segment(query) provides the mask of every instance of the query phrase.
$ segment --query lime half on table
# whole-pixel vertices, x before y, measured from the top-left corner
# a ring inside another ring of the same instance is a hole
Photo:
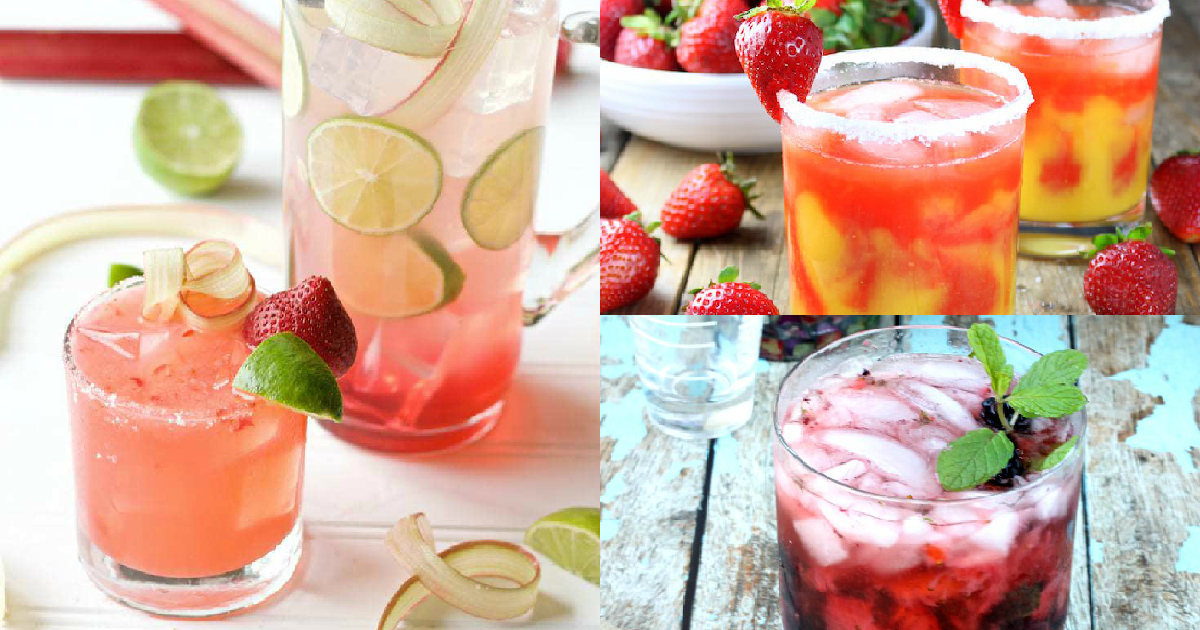
[[[599,508],[577,507],[557,511],[540,519],[525,532],[525,543],[566,570],[598,585],[600,578],[600,512]]]
[[[538,188],[540,161],[543,139],[543,127],[534,127],[516,134],[493,152],[474,175],[464,195],[462,206],[462,222],[468,234],[477,245],[490,250],[504,250],[520,239],[532,221]]]
[[[308,171],[311,188],[323,211],[338,223],[358,233],[372,235],[387,235],[403,230],[415,224],[431,211],[441,192],[442,180],[442,165],[439,155],[429,143],[412,131],[372,118],[344,117],[329,120],[317,126],[308,137]]]
[[[151,88],[143,98],[134,127],[134,146],[139,161],[146,172],[164,187],[183,195],[202,195],[214,191],[229,178],[241,155],[242,135],[240,125],[227,105],[213,88],[200,83],[188,82],[166,82]]]

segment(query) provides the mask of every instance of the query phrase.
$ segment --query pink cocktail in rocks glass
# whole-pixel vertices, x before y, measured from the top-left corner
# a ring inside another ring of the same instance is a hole
[[[1082,448],[1078,446],[1056,466],[1044,472],[1024,472],[963,492],[945,492],[936,475],[937,456],[947,444],[972,430],[983,428],[982,409],[992,390],[981,364],[971,357],[965,328],[910,326],[863,332],[846,338],[809,357],[786,378],[777,402],[774,456],[781,568],[779,585],[784,630],[1060,630],[1068,613],[1074,525],[1083,468]],[[1074,436],[1082,443],[1086,426],[1083,411],[1058,419],[1034,418],[1015,435],[1016,447],[1027,456],[1040,457]],[[1001,341],[1018,379],[1041,355],[1010,340]]]

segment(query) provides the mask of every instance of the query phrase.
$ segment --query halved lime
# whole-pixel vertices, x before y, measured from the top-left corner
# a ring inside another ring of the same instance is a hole
[[[280,332],[264,339],[246,359],[235,376],[233,385],[236,389],[258,396],[307,415],[340,421],[343,413],[342,395],[333,373],[328,365],[304,340],[290,332]]]
[[[515,243],[524,233],[532,220],[538,189],[538,180],[543,139],[543,127],[534,127],[521,132],[509,139],[489,156],[473,177],[464,194],[462,206],[462,222],[469,236],[481,247],[491,250],[503,250]]]
[[[213,88],[200,83],[188,82],[165,82],[151,88],[142,100],[134,128],[134,146],[139,161],[144,171],[166,188],[183,195],[201,195],[212,192],[227,180],[236,165],[241,153],[242,135],[240,125],[227,105]]]
[[[599,508],[575,507],[558,511],[540,519],[525,532],[525,543],[564,569],[597,585],[600,579],[600,522],[601,514]]]
[[[379,317],[394,318],[410,317],[433,311],[455,300],[462,290],[465,278],[463,270],[437,240],[417,229],[387,238],[367,237],[347,233],[340,237],[335,234],[338,244],[354,251],[354,257],[340,256],[333,263],[333,281],[340,298],[351,310]]]
[[[378,48],[416,57],[439,57],[445,53],[457,35],[463,15],[463,2],[459,0],[325,0],[324,6],[331,23],[346,35]]]
[[[415,224],[431,211],[442,189],[442,164],[436,150],[415,132],[371,118],[343,117],[329,120],[316,127],[308,138],[308,169],[310,185],[323,210],[341,225],[362,234],[383,235],[398,232]]]
[[[292,22],[293,17],[285,1],[282,22],[282,73],[281,98],[283,114],[288,117],[293,117],[302,111],[306,102],[307,88],[307,76],[303,53]]]

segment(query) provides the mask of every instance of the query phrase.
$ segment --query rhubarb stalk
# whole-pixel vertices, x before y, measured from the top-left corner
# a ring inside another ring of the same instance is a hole
[[[230,0],[150,0],[157,5],[176,16],[193,36],[224,55],[227,59],[264,84],[277,89],[281,86],[281,41],[279,32],[246,11]]]

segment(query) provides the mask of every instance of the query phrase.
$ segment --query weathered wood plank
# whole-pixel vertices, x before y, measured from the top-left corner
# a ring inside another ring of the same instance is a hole
[[[659,220],[661,206],[686,174],[696,165],[708,161],[707,154],[685,151],[633,136],[626,145],[612,173],[612,178],[641,211],[645,223]],[[678,312],[695,245],[675,240],[658,230],[655,235],[661,238],[662,252],[667,259],[660,262],[657,281],[649,294],[638,302],[615,312],[627,314],[672,314]]]
[[[1200,435],[1199,371],[1194,368],[1200,348],[1200,319],[1144,317],[1083,317],[1077,319],[1078,347],[1089,356],[1091,368],[1081,382],[1088,394],[1088,475],[1086,481],[1088,523],[1093,552],[1092,577],[1096,628],[1153,628],[1157,630],[1190,630],[1200,625],[1200,551],[1185,551],[1191,525],[1194,538],[1200,531]]]
[[[671,438],[648,427],[642,415],[645,401],[632,359],[631,331],[621,316],[601,316],[601,421],[602,589],[604,593],[601,613],[606,622],[628,630],[678,630],[681,626],[685,594],[709,450],[707,441],[689,441]]]
[[[778,627],[778,548],[776,536],[775,491],[771,455],[774,436],[773,422],[775,398],[783,379],[794,363],[768,363],[762,360],[756,382],[755,413],[752,421],[737,431],[716,441],[706,529],[703,541],[691,630],[755,630]]]

